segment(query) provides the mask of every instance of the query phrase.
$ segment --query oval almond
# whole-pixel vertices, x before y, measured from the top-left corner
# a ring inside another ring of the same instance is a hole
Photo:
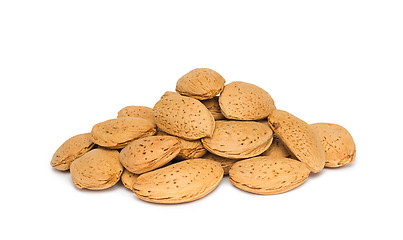
[[[270,95],[266,91],[259,87],[255,85],[248,83],[236,81],[237,82],[232,82],[225,86],[223,91],[219,97],[219,103],[221,110],[222,114],[228,119],[241,120],[259,120],[268,117],[271,112],[276,108],[273,100]]]
[[[216,188],[220,182],[223,176],[223,170],[219,163],[205,159],[193,159],[180,162],[140,175],[133,186],[134,193],[142,200],[157,203],[181,203],[193,201],[201,198],[205,196]]]
[[[127,106],[119,111],[117,116],[118,118],[122,117],[126,117],[143,118],[148,120],[152,122],[154,122],[152,108],[151,108],[144,106]]]
[[[218,97],[214,97],[214,98],[206,100],[201,101],[211,113],[213,116],[215,120],[220,120],[225,119],[224,115],[221,112],[220,105],[219,107]]]
[[[234,186],[245,191],[258,194],[267,195],[283,193],[295,188],[305,182],[309,175],[310,169],[303,163],[299,161],[287,158],[272,158],[263,156],[262,156],[236,162],[231,168],[229,172],[229,179]]]
[[[211,138],[203,138],[202,141],[203,145],[209,152],[222,157],[234,159],[242,159],[257,156],[267,150],[272,142],[273,138],[273,132],[269,126],[258,122],[250,121],[243,121],[221,120],[216,122],[215,132]]]
[[[324,167],[325,163],[325,153],[318,136],[309,124],[289,113],[281,110],[274,110],[268,119],[270,126],[276,134],[298,160],[308,165],[312,172],[316,173],[321,171]]]

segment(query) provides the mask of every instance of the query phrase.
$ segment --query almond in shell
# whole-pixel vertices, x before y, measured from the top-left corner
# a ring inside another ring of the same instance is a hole
[[[137,174],[141,174],[155,169],[164,165],[173,159],[177,156],[180,150],[180,144],[179,140],[175,137],[171,136],[149,136],[134,141],[121,150],[119,155],[119,159],[124,168],[133,173]]]
[[[117,116],[118,118],[122,117],[126,117],[143,118],[148,120],[152,122],[154,122],[152,108],[151,108],[144,106],[127,106],[119,111]]]
[[[133,187],[134,193],[141,199],[145,201],[157,203],[181,203],[193,201],[201,198],[205,196],[216,188],[220,182],[223,176],[223,170],[219,163],[205,159],[192,159],[179,162],[141,175],[137,178]]]
[[[156,125],[148,120],[141,118],[123,117],[109,120],[96,124],[92,129],[91,135],[92,137],[92,141],[98,145],[106,148],[115,149],[120,149],[124,147],[134,140],[142,137],[154,135],[156,132]]]
[[[130,190],[132,190],[132,187],[136,180],[140,175],[136,174],[133,173],[125,169],[124,170],[121,176],[121,180],[124,186]]]
[[[286,158],[291,156],[291,154],[278,136],[274,134],[273,137],[273,141],[271,145],[268,150],[267,150],[260,155],[264,156],[267,156],[273,158]]]
[[[222,157],[234,159],[242,159],[257,156],[267,150],[271,144],[273,139],[273,132],[269,126],[258,122],[250,121],[221,120],[216,122],[215,132],[211,138],[203,138],[202,141],[203,145],[209,152]]]
[[[219,94],[222,90],[224,86],[225,82],[224,78],[219,74],[213,70],[206,68],[198,68],[191,71],[180,78],[177,82],[176,91],[182,95],[190,97],[201,100],[210,99]]]
[[[287,112],[280,110],[274,110],[268,119],[270,126],[276,134],[287,147],[292,154],[300,161],[308,165],[312,172],[316,173],[321,171],[324,167],[325,163],[325,153],[322,145],[320,139],[311,126],[302,120]]]
[[[164,97],[156,103],[153,109],[154,117],[154,121],[161,130],[169,134],[188,140],[195,140],[205,137],[212,136],[215,122],[213,117],[207,108],[199,101],[195,99],[178,95],[171,95]]]
[[[241,120],[259,120],[268,117],[271,112],[276,108],[273,100],[270,95],[266,91],[259,87],[255,85],[248,83],[236,81],[237,82],[232,82],[225,86],[223,91],[219,97],[219,103],[221,110],[222,114],[228,119]]]
[[[213,153],[208,153],[202,158],[212,160],[217,162],[220,163],[220,164],[224,171],[224,175],[227,175],[229,172],[229,170],[234,163],[240,160],[236,159],[232,159],[226,158],[212,154]]]
[[[92,142],[90,133],[83,133],[85,134],[80,134],[72,137],[64,142],[57,150],[54,154],[51,160],[51,166],[59,170],[64,171],[69,170],[72,162],[84,154],[89,151],[94,147],[94,143]]]
[[[117,150],[111,150],[98,148],[90,151],[74,161],[71,165],[70,170],[73,182],[76,187],[81,188],[93,190],[100,190],[110,188],[118,182],[123,171],[123,168],[118,159],[119,153]]]
[[[211,113],[213,116],[215,120],[220,120],[225,119],[224,115],[221,112],[220,106],[219,105],[218,98],[217,96],[211,99],[201,101]]]
[[[310,171],[306,164],[302,163],[299,161],[287,158],[274,158],[263,156],[257,157],[239,161],[232,166],[229,172],[229,179],[234,186],[245,191],[258,194],[267,195],[283,193],[295,188],[305,182],[309,175]]]
[[[348,131],[343,127],[339,125],[330,123],[314,123],[316,124],[311,124],[311,126],[319,137],[324,148],[325,152],[326,160],[325,167],[340,167],[348,164],[354,161],[356,153],[356,146],[354,141],[352,137]]]

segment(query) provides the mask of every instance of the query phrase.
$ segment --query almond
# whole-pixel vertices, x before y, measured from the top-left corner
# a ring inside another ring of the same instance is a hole
[[[312,172],[316,173],[321,171],[325,164],[325,153],[318,136],[309,124],[289,113],[281,110],[274,110],[268,120],[271,127],[276,134],[298,160],[308,165]]]
[[[232,159],[226,158],[212,154],[213,153],[208,153],[202,157],[204,158],[202,159],[207,159],[215,161],[219,163],[221,163],[220,164],[224,171],[224,175],[227,175],[229,172],[229,170],[234,163],[240,160],[236,159]]]
[[[212,136],[214,129],[214,124],[215,122],[213,117],[206,107],[199,101],[195,99],[178,95],[171,95],[164,97],[156,103],[153,109],[154,117],[154,121],[161,130],[169,134],[188,140],[196,140],[205,137]]]
[[[124,186],[130,190],[132,190],[132,187],[136,180],[140,175],[136,174],[133,173],[125,169],[124,170],[121,176],[121,180]]]
[[[220,120],[225,119],[224,115],[221,112],[220,105],[219,107],[218,97],[214,97],[214,98],[206,100],[201,101],[211,113],[213,116],[215,120]]]
[[[203,197],[215,189],[220,182],[223,176],[223,170],[218,162],[205,159],[193,159],[180,162],[140,175],[133,186],[134,193],[141,199],[149,202],[160,203],[181,203],[193,201]]]
[[[306,164],[304,164],[299,161],[287,158],[274,158],[263,156],[237,161],[231,168],[229,172],[229,179],[234,186],[245,191],[258,194],[267,195],[276,194],[286,192],[299,186],[308,178],[310,171]]]
[[[291,156],[291,154],[278,136],[274,134],[273,137],[273,141],[271,145],[268,150],[267,150],[260,155],[265,156],[273,158],[286,158]]]
[[[330,123],[314,123],[316,124],[311,124],[311,126],[319,137],[321,141],[322,145],[324,149],[326,158],[325,167],[338,167],[346,165],[354,161],[356,153],[356,148],[355,143],[352,137],[348,131],[343,127],[339,125]]]
[[[182,95],[190,97],[201,100],[210,99],[222,92],[225,82],[224,78],[219,74],[213,70],[206,68],[198,68],[191,71],[180,78],[177,82],[176,91]]]
[[[152,108],[147,107],[143,106],[127,106],[119,111],[117,117],[126,117],[143,118],[148,120],[152,122],[154,122]]]
[[[270,95],[266,91],[259,87],[255,85],[243,82],[235,81],[237,82],[232,82],[225,86],[223,91],[219,97],[219,103],[221,110],[222,114],[228,119],[241,120],[257,120],[267,118],[272,111],[276,108],[273,100]]]

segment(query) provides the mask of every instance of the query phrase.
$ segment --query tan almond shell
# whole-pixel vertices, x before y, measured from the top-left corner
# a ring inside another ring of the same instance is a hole
[[[141,199],[149,202],[160,203],[181,203],[193,201],[201,198],[205,196],[216,188],[220,182],[223,176],[223,170],[219,163],[205,159],[192,159],[179,162],[150,172],[140,175],[133,186],[134,193]]]
[[[287,112],[280,110],[274,110],[268,119],[270,126],[276,134],[287,147],[290,152],[300,161],[308,165],[312,172],[316,173],[321,171],[324,167],[325,163],[325,153],[319,138],[310,125],[302,120]]]
[[[268,150],[267,150],[260,155],[264,156],[267,156],[273,158],[286,158],[291,156],[291,154],[281,140],[275,133],[273,136],[273,141],[271,145]]]
[[[90,151],[74,161],[71,165],[70,170],[73,182],[75,186],[81,189],[100,190],[110,188],[118,182],[123,171],[123,168],[118,159],[119,153],[117,150],[113,150],[98,148]]]
[[[180,96],[180,94],[176,92],[170,91],[166,91],[161,97],[160,99],[162,99],[166,97],[171,95],[175,95]]]
[[[195,99],[178,95],[170,95],[163,98],[155,104],[153,109],[154,117],[154,121],[161,130],[169,134],[188,140],[196,140],[205,137],[212,136],[215,122],[213,117],[207,108],[199,101]]]
[[[225,86],[223,91],[219,97],[219,103],[221,110],[222,114],[228,119],[241,120],[259,120],[268,117],[271,112],[276,108],[273,100],[271,96],[266,91],[259,87],[255,85],[248,83],[236,81],[232,82]]]
[[[95,144],[92,142],[90,133],[83,133],[85,134],[80,134],[72,137],[65,141],[56,151],[53,156],[51,160],[51,166],[59,170],[64,171],[69,170],[72,162],[93,148]]]
[[[121,180],[124,186],[130,190],[132,190],[132,186],[133,186],[136,180],[140,175],[132,173],[129,171],[125,169],[124,170],[121,176]]]
[[[178,140],[179,138],[181,150],[180,151],[176,158],[179,160],[198,158],[204,157],[203,156],[207,153],[207,151],[203,146],[201,142],[201,140],[192,140],[194,141],[187,140],[177,137]],[[156,135],[158,135],[162,136],[166,135],[171,136],[158,128],[157,131]]]
[[[307,165],[297,160],[286,158],[273,158],[264,156],[257,157],[239,161],[232,166],[229,172],[229,179],[234,186],[245,191],[257,194],[268,195],[283,193],[300,186],[308,177],[310,173],[310,170]]]
[[[119,155],[119,159],[124,168],[131,172],[136,174],[140,174],[151,171],[162,166],[166,164],[177,156],[180,150],[180,143],[177,137],[170,136],[149,136],[134,141],[121,150]]]
[[[222,157],[234,159],[242,159],[257,156],[267,150],[271,144],[273,139],[273,131],[266,125],[258,122],[250,121],[221,120],[216,122],[215,132],[211,138],[203,138],[202,141],[203,145],[209,152]]]
[[[356,146],[354,141],[350,133],[343,127],[339,125],[330,123],[316,123],[310,125],[314,130],[321,140],[322,146],[324,147],[325,153],[326,158],[325,167],[340,167],[348,164],[354,161],[356,153]]]
[[[221,163],[220,164],[224,171],[224,175],[228,175],[229,171],[229,170],[234,163],[240,160],[236,159],[232,159],[226,158],[212,154],[213,153],[208,153],[202,157],[205,159],[207,159],[215,161],[219,163]]]
[[[211,113],[213,116],[215,120],[220,120],[225,119],[224,115],[221,112],[220,106],[219,105],[218,98],[217,96],[211,99],[201,101]]]
[[[219,94],[223,89],[225,82],[224,78],[219,74],[215,71],[207,68],[198,68],[189,72],[180,78],[177,82],[176,91],[182,95],[194,98],[200,100],[210,99]]]
[[[118,118],[122,117],[126,117],[143,118],[148,120],[152,122],[154,122],[152,108],[144,106],[127,106],[119,111],[117,116]]]
[[[95,125],[92,129],[91,136],[92,134],[92,141],[98,145],[106,148],[115,149],[120,149],[124,147],[134,140],[142,137],[155,135],[156,131],[156,125],[148,120],[141,118],[123,117],[113,119],[102,122]]]

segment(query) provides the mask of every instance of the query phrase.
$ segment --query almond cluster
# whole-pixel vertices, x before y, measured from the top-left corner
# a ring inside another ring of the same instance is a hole
[[[79,134],[67,140],[57,149],[51,161],[51,166],[61,171],[70,171],[74,185],[81,189],[100,190],[110,188],[120,181],[141,200],[157,203],[181,203],[195,200],[207,195],[217,187],[224,175],[229,175],[229,179],[234,186],[248,192],[265,195],[282,193],[297,187],[306,181],[311,172],[318,173],[325,167],[341,167],[354,161],[356,150],[354,140],[347,130],[339,125],[331,123],[319,123],[309,124],[297,117],[285,111],[277,109],[271,96],[263,89],[250,83],[235,81],[226,85],[223,77],[212,69],[200,68],[191,71],[183,76],[177,81],[176,92],[166,92],[152,108],[141,106],[127,106],[119,111],[116,118],[96,124],[89,133]]]

